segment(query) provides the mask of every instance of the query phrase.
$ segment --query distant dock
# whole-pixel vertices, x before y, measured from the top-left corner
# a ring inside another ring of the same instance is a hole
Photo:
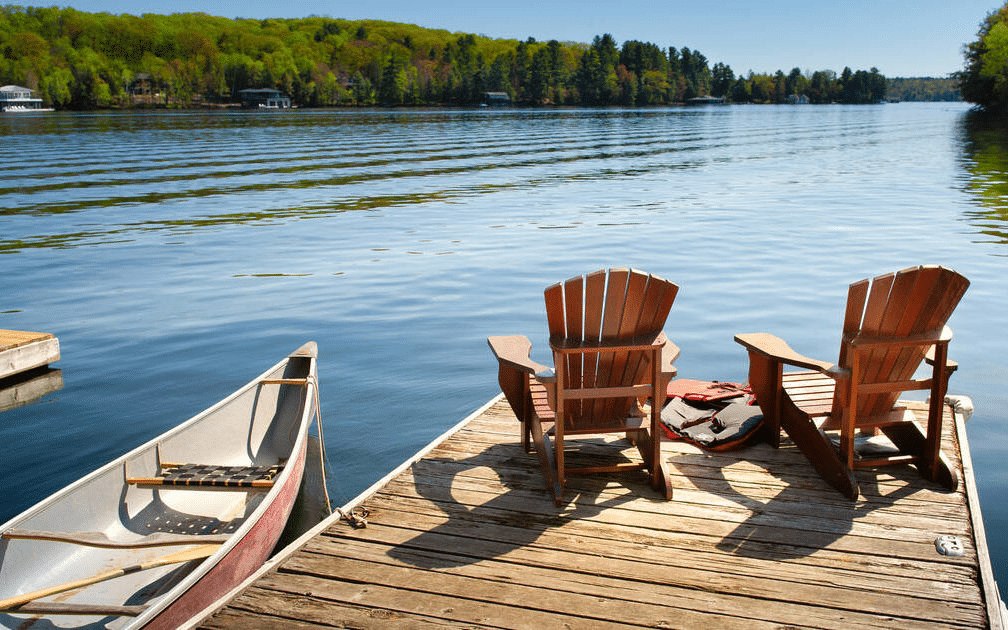
[[[724,97],[702,96],[692,98],[687,101],[687,105],[721,105],[726,104],[726,100]]]
[[[0,329],[0,379],[2,379],[53,363],[60,359],[59,340],[51,334],[46,333],[6,330]]]
[[[661,448],[675,487],[672,501],[661,500],[640,474],[570,477],[564,507],[556,508],[544,485],[535,455],[523,451],[517,421],[507,404],[498,396],[343,508],[366,508],[367,527],[358,528],[332,517],[287,548],[237,591],[191,623],[207,629],[328,626],[363,628],[878,628],[1002,628],[1000,600],[992,574],[962,416],[945,408],[943,450],[962,481],[953,493],[921,478],[911,466],[857,472],[863,495],[853,503],[827,486],[787,438],[777,450],[764,443],[734,452],[711,453],[681,442],[664,441]],[[589,456],[638,459],[636,448],[610,449],[588,439],[569,459]],[[936,539],[954,535],[964,553],[957,557],[938,554]],[[908,403],[919,417],[927,417],[920,404]]]

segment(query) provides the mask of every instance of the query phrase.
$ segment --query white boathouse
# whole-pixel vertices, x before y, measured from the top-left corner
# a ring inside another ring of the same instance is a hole
[[[0,88],[0,112],[35,111],[43,111],[43,102],[41,98],[33,98],[31,89],[14,85],[7,85]]]

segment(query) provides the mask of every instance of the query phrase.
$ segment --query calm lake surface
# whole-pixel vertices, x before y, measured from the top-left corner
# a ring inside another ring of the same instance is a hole
[[[497,393],[496,364],[484,340],[489,334],[528,333],[537,359],[548,363],[542,290],[548,284],[599,268],[630,265],[675,281],[682,287],[665,329],[682,350],[680,376],[745,381],[748,357],[732,338],[736,332],[775,331],[806,355],[835,361],[847,286],[856,280],[926,262],[956,268],[973,282],[950,323],[956,334],[949,352],[960,364],[949,391],[972,397],[977,410],[968,427],[995,574],[1002,587],[1008,584],[1008,367],[1008,133],[974,117],[963,104],[900,104],[877,106],[745,106],[628,110],[297,111],[288,113],[119,113],[0,116],[0,328],[51,332],[60,338],[63,388],[33,403],[0,413],[0,523],[63,486],[214,403],[308,340],[319,342],[321,395],[333,502],[341,505]]]

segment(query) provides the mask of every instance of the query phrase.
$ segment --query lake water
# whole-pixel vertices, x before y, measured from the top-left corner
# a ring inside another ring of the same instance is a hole
[[[484,340],[489,334],[528,333],[535,358],[548,363],[542,290],[547,284],[602,267],[631,266],[674,280],[682,287],[665,330],[682,349],[681,376],[745,381],[748,359],[733,334],[761,330],[781,333],[801,353],[834,360],[848,283],[924,262],[956,268],[973,282],[950,323],[957,334],[949,353],[961,363],[949,391],[972,396],[977,412],[967,425],[997,579],[1008,585],[1008,424],[1008,334],[1008,133],[975,118],[963,104],[900,104],[879,106],[742,106],[629,110],[296,111],[287,113],[115,113],[0,116],[0,328],[52,332],[60,338],[63,388],[35,402],[0,414],[0,523],[91,470],[212,404],[309,339],[319,342],[321,395],[334,504],[344,503],[497,393],[496,364]]]

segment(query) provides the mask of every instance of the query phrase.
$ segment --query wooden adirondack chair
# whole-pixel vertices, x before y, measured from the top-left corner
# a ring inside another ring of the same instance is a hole
[[[649,471],[652,486],[671,499],[671,482],[661,465],[659,421],[668,383],[676,373],[672,364],[680,350],[666,338],[662,330],[678,289],[674,283],[630,269],[601,270],[548,287],[544,293],[555,371],[530,359],[531,344],[525,336],[489,336],[488,342],[499,363],[499,383],[522,426],[523,446],[529,452],[531,436],[545,477],[557,505],[561,505],[566,474],[642,469]],[[571,436],[621,432],[636,443],[643,463],[571,468],[565,466],[564,441]],[[640,402],[648,397],[660,403],[651,406],[650,427],[645,423]],[[555,437],[555,449],[550,445],[550,433]]]
[[[749,380],[764,415],[771,443],[778,447],[782,427],[827,482],[854,501],[860,493],[853,469],[913,462],[924,477],[955,490],[958,478],[940,451],[943,404],[949,378],[957,364],[947,360],[947,346],[953,334],[945,324],[968,287],[968,280],[952,270],[934,266],[910,268],[850,285],[838,365],[799,355],[782,340],[767,333],[739,334],[734,339],[748,349],[750,363]],[[901,392],[930,389],[928,425],[923,431],[904,407],[894,406]],[[859,456],[855,448],[855,433],[859,430],[871,434],[880,431],[893,443],[895,453],[883,456]],[[924,358],[933,366],[929,378],[913,379]],[[807,369],[801,372],[783,373],[784,364]],[[839,431],[839,444],[835,447],[827,432]]]

